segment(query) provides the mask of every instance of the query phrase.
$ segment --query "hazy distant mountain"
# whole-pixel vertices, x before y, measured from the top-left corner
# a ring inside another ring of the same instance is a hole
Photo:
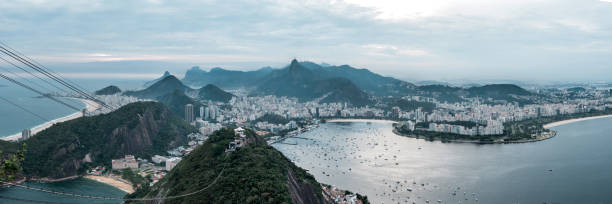
[[[122,92],[121,91],[117,86],[111,85],[99,90],[98,90],[93,93],[96,95],[112,95],[118,93]]]
[[[171,75],[168,71],[165,71],[163,75],[162,76],[158,78],[147,82],[142,86],[147,87],[148,87],[157,82]]]
[[[297,97],[301,100],[311,100],[326,96],[320,102],[350,102],[356,105],[363,104],[370,99],[364,92],[370,95],[382,97],[393,96],[397,97],[415,95],[434,98],[446,102],[459,102],[464,101],[463,97],[475,97],[490,98],[494,100],[525,101],[524,97],[520,100],[518,96],[531,96],[530,92],[518,86],[511,84],[495,84],[465,88],[452,86],[448,83],[436,81],[419,81],[420,86],[391,77],[385,77],[365,69],[358,69],[347,65],[335,66],[327,64],[323,65],[306,61],[300,62],[294,60],[287,66],[280,69],[275,69],[268,67],[255,71],[233,71],[215,68],[208,72],[195,67],[186,72],[184,81],[189,84],[196,85],[213,84],[226,88],[245,87],[249,88],[256,87],[251,94],[256,95],[271,94],[281,96]],[[512,95],[517,97],[508,97]]]
[[[297,62],[297,60],[293,60],[289,67],[282,69],[273,71],[264,82],[257,86],[255,94],[262,95],[272,95],[294,97],[306,101],[312,100],[323,97],[320,102],[346,102],[358,106],[366,105],[369,101],[369,96],[352,83],[352,81],[346,78],[336,77],[325,77],[317,73]]]
[[[437,84],[433,85],[427,85],[419,86],[417,89],[417,90],[427,92],[447,92],[447,93],[451,92],[455,92],[463,90],[463,89],[459,87],[455,87],[447,85],[440,85]]]
[[[254,71],[237,71],[227,70],[220,68],[212,68],[209,72],[202,70],[198,66],[193,67],[187,71],[183,80],[187,84],[195,86],[203,86],[209,84],[214,84],[220,87],[227,89],[243,87],[251,87],[255,85],[259,82],[270,73],[273,69],[269,67],[262,68],[258,70]]]
[[[371,95],[384,96],[392,95],[396,96],[401,95],[405,95],[413,91],[415,85],[411,83],[396,79],[392,77],[385,77],[372,72],[367,69],[358,69],[348,65],[334,66],[329,66],[325,67],[311,62],[300,62],[300,64],[304,65],[317,74],[322,78],[327,78],[342,77],[350,80],[358,87]]]
[[[478,87],[472,87],[467,89],[468,92],[473,96],[487,96],[491,97],[504,96],[510,95],[509,94],[521,96],[531,95],[532,93],[516,85],[512,84],[489,84],[491,85],[486,85]]]
[[[440,85],[451,86],[453,85],[447,82],[444,82],[432,80],[425,80],[423,81],[419,81],[414,84],[421,86],[428,85]]]
[[[316,93],[321,95],[326,94],[326,96],[319,102],[322,103],[347,102],[352,105],[359,106],[372,105],[368,94],[364,92],[352,83],[349,79],[343,78],[331,78],[329,79],[321,80],[316,82],[315,89]]]
[[[225,102],[225,103],[230,101],[234,95],[230,93],[224,91],[218,87],[212,84],[209,84],[199,89],[198,94],[198,98],[202,100],[209,100],[214,101]]]
[[[452,103],[457,102],[461,102],[465,100],[460,96],[466,96],[467,92],[463,88],[444,85],[425,85],[423,86],[419,86],[416,88],[417,92],[416,95],[428,97],[437,99],[439,101]]]
[[[303,62],[298,62],[302,67],[310,71],[314,79],[324,79],[341,77],[349,79],[359,88],[370,94],[383,96],[392,95],[403,95],[410,92],[415,88],[414,84],[403,81],[390,77],[385,77],[372,72],[366,69],[357,69],[348,65],[332,66],[328,64],[321,65],[311,62],[305,61]],[[281,69],[275,69],[268,67],[253,71],[232,71],[219,68],[213,68],[210,72],[202,71],[199,67],[195,67],[187,71],[183,80],[187,84],[200,86],[207,84],[214,84],[223,88],[251,87],[260,85],[264,82],[281,74],[292,65],[291,64]]]
[[[186,86],[178,79],[174,75],[170,75],[161,80],[156,82],[150,86],[142,90],[136,91],[127,91],[123,94],[126,95],[133,96],[141,98],[147,98],[154,99],[161,96],[174,92],[176,89],[182,92],[189,91],[194,90]]]
[[[515,101],[523,103],[527,103],[527,100],[518,97],[532,96],[532,93],[518,86],[511,84],[492,84],[488,85],[465,88],[442,85],[426,85],[417,87],[417,95],[435,98],[440,101],[447,102],[459,102],[464,101],[463,97],[479,97],[485,99],[490,98],[494,100],[498,100]]]
[[[581,87],[574,87],[566,89],[567,91],[572,92],[585,92],[586,90],[585,88]]]

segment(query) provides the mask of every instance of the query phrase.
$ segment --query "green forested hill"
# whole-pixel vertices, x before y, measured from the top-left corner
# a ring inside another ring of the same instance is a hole
[[[111,85],[99,90],[98,90],[93,93],[96,95],[112,95],[118,93],[122,92],[121,91],[117,86]]]
[[[253,123],[262,122],[266,122],[274,124],[286,124],[291,121],[290,120],[280,115],[272,113],[267,113],[253,121]]]
[[[77,175],[89,166],[102,165],[110,166],[111,160],[122,157],[126,154],[132,154],[138,157],[146,158],[156,154],[165,154],[165,151],[171,148],[186,144],[188,133],[196,130],[187,124],[180,118],[171,112],[162,104],[154,102],[138,102],[130,104],[110,113],[89,117],[84,117],[56,124],[25,141],[28,147],[24,164],[24,174],[30,178],[44,177],[53,178],[59,178]],[[19,143],[0,143],[2,149],[14,149],[20,145]]]
[[[197,148],[180,162],[169,174],[149,189],[142,189],[127,196],[131,198],[181,195],[197,191],[206,187],[210,187],[194,195],[165,201],[164,203],[292,203],[324,203],[320,184],[309,174],[304,170],[296,166],[279,152],[272,147],[267,145],[261,138],[255,136],[252,132],[247,130],[250,144],[234,152],[228,153],[224,151],[229,143],[234,140],[234,132],[230,129],[222,129],[211,136],[207,142]],[[212,182],[219,176],[215,183]]]
[[[145,98],[154,99],[161,96],[174,92],[176,90],[183,92],[188,91],[192,91],[194,90],[186,86],[178,79],[174,75],[170,75],[156,82],[150,86],[142,90],[134,91],[127,91],[122,94],[126,95],[141,98]]]
[[[199,89],[198,93],[198,97],[202,100],[208,100],[215,101],[224,102],[226,103],[230,101],[234,95],[223,90],[216,86],[212,84],[209,84]]]

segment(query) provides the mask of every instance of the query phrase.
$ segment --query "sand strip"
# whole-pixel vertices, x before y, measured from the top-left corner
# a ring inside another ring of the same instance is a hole
[[[63,122],[78,118],[83,116],[81,111],[62,117],[52,120],[31,128],[32,135],[34,135],[52,126],[57,123]],[[85,104],[86,104],[86,108],[88,112],[92,112],[100,107],[99,106],[98,104],[92,101],[83,99],[77,99],[79,100]],[[0,138],[1,140],[8,141],[16,141],[20,139],[21,137],[21,133],[17,133],[12,135],[5,137]]]
[[[547,129],[558,126],[576,122],[588,120],[597,119],[603,118],[612,117],[612,115],[602,115],[600,116],[596,116],[580,118],[566,120],[554,122],[543,125],[543,127]]]
[[[125,181],[109,176],[100,176],[88,175],[83,178],[85,178],[90,179],[99,182],[107,184],[119,189],[127,193],[133,193],[134,191],[132,184],[128,183]]]

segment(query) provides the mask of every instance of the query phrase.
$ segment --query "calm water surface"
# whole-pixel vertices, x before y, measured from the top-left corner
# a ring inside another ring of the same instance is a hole
[[[392,133],[391,123],[382,121],[372,122],[357,122],[327,123],[314,130],[300,135],[303,139],[287,139],[285,144],[277,144],[273,145],[299,166],[309,170],[318,181],[367,195],[375,203],[423,203],[427,200],[434,203],[481,203],[612,203],[612,132],[612,118],[606,118],[579,122],[553,128],[558,131],[558,135],[551,139],[533,143],[484,145],[432,142],[399,136]]]
[[[72,180],[60,182],[50,183],[27,182],[24,184],[32,187],[48,189],[61,192],[68,192],[78,194],[92,195],[108,197],[123,197],[126,193],[109,185],[86,179],[76,179]],[[16,187],[12,187],[8,188],[4,188],[0,189],[0,196],[15,198],[60,203],[123,203],[119,200],[102,200],[79,198],[50,194],[38,191],[26,190]],[[26,203],[32,203],[23,201],[7,200],[0,199],[0,203],[13,203],[17,204]]]
[[[20,105],[25,108],[36,113],[46,119],[51,120],[69,115],[76,111],[46,98],[36,98],[37,94],[24,88],[18,86],[5,81],[0,81],[0,96]],[[0,137],[4,137],[19,133],[24,129],[33,127],[47,122],[0,99]],[[122,90],[127,88],[129,89],[140,88],[145,81],[144,80],[124,79],[69,79],[91,92],[98,90],[112,84],[119,86]],[[85,108],[84,104],[76,100],[66,99],[61,99],[78,108]],[[53,89],[44,89],[34,85],[32,86],[44,92],[57,91]],[[38,84],[43,85],[44,81]]]

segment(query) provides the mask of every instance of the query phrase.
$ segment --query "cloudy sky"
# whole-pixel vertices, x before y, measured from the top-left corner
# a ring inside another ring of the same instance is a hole
[[[215,66],[246,70],[252,70],[264,66],[280,67],[288,63],[292,58],[334,64],[348,64],[383,74],[413,81],[424,80],[503,79],[541,81],[557,81],[612,80],[612,2],[596,0],[446,0],[397,1],[387,0],[324,0],[302,1],[279,0],[261,1],[235,0],[230,1],[156,0],[111,1],[33,0],[22,1],[2,0],[0,4],[0,40],[46,64],[57,64],[108,61],[142,60],[185,65],[199,65],[206,69]]]

